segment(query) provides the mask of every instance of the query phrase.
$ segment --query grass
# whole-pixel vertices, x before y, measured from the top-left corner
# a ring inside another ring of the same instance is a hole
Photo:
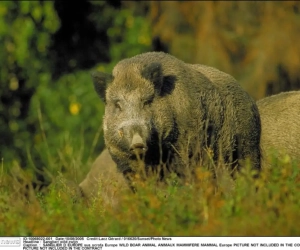
[[[76,187],[84,178],[90,163],[84,164],[79,161],[75,165],[73,159],[65,157],[63,164],[58,160],[64,158],[60,155],[55,162],[56,166],[49,166],[49,169],[56,169],[52,174],[52,184],[46,189],[42,191],[34,191],[30,184],[33,176],[31,171],[21,169],[16,162],[13,166],[2,167],[6,163],[2,161],[0,171],[0,232],[1,236],[104,236],[300,236],[300,230],[298,224],[300,217],[300,166],[291,162],[288,157],[273,162],[273,166],[262,171],[260,178],[256,179],[252,178],[252,174],[247,165],[236,178],[234,189],[228,192],[222,187],[217,188],[211,173],[204,168],[197,168],[195,183],[178,186],[174,185],[157,188],[154,184],[142,182],[138,183],[138,192],[134,194],[111,182],[104,182],[98,191],[98,196],[88,202],[78,198]],[[69,165],[63,172],[57,171],[57,164],[66,166],[66,160]],[[102,191],[109,189],[111,197],[107,197]]]

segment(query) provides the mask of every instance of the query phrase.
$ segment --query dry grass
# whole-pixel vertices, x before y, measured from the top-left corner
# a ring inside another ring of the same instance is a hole
[[[282,160],[276,160],[271,168],[263,170],[259,179],[254,179],[249,167],[245,166],[237,177],[233,189],[227,190],[228,182],[223,180],[223,185],[217,185],[211,173],[203,167],[196,170],[196,181],[192,184],[188,183],[181,185],[167,185],[162,188],[158,188],[155,182],[139,182],[137,177],[138,192],[134,194],[110,181],[102,182],[98,191],[98,196],[88,202],[83,199],[78,199],[74,202],[76,195],[76,185],[66,179],[75,177],[72,161],[64,174],[58,173],[53,173],[54,181],[44,192],[35,192],[26,186],[30,186],[30,174],[18,168],[18,178],[12,171],[1,171],[0,182],[0,236],[21,236],[80,235],[89,236],[93,235],[110,236],[146,236],[272,236],[300,236],[300,230],[297,222],[300,218],[299,210],[300,206],[300,165],[292,164],[287,157]],[[85,172],[81,165],[81,171],[77,172],[77,177],[82,180]],[[25,192],[30,199],[24,198]]]

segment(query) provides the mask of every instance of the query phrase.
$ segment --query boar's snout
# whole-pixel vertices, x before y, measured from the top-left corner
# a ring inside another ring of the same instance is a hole
[[[147,147],[144,141],[141,136],[137,133],[136,132],[133,136],[132,141],[130,147],[130,151],[134,154],[143,154],[147,151]]]

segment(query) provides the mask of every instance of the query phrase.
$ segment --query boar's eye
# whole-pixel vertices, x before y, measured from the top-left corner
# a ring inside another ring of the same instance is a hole
[[[143,105],[144,109],[145,107],[149,107],[151,104],[153,100],[152,98],[150,99],[148,99],[144,101]]]
[[[115,108],[120,111],[122,110],[121,106],[120,101],[117,101],[113,104],[115,104]]]

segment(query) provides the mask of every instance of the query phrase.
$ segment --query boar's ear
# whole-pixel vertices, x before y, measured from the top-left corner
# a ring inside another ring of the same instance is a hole
[[[142,77],[150,81],[154,84],[155,90],[159,93],[160,93],[163,83],[163,75],[161,63],[155,62],[146,66],[141,72]]]
[[[101,72],[92,72],[91,75],[93,81],[94,87],[95,90],[101,99],[105,102],[105,97],[106,89],[108,84],[113,81],[113,76],[110,74],[105,73]]]

